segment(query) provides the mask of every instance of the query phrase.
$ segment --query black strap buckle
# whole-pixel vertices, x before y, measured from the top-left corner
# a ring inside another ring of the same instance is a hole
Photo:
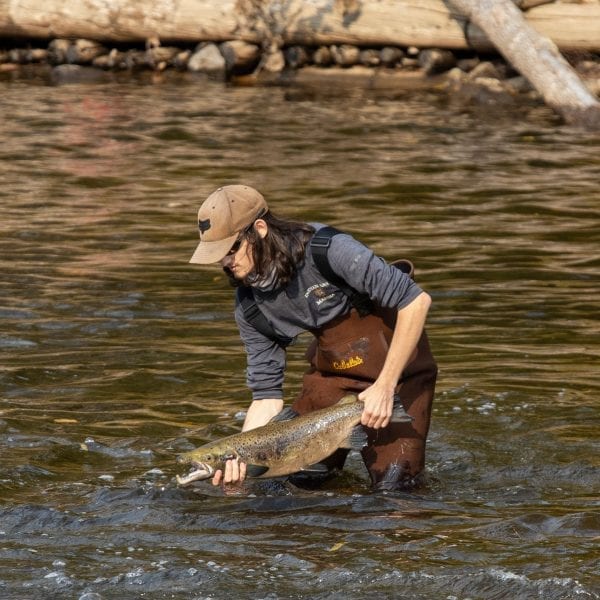
[[[320,236],[316,233],[311,240],[311,246],[321,248],[328,248],[331,244],[331,237],[327,236]]]

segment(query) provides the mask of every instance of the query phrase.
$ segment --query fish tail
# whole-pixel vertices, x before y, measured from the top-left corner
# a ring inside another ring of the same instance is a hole
[[[414,420],[414,417],[410,416],[406,411],[398,395],[394,396],[394,403],[391,417],[389,422],[397,423],[406,422],[410,422]]]

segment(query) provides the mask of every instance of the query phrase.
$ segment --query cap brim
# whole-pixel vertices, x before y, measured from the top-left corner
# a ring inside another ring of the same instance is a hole
[[[238,236],[238,233],[225,239],[213,242],[200,242],[188,263],[199,264],[210,264],[218,262],[224,258],[232,247]]]

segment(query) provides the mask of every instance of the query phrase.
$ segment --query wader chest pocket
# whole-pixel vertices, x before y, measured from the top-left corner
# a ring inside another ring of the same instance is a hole
[[[359,378],[374,379],[378,376],[389,347],[382,330],[373,331],[368,335],[361,335],[341,341],[324,344],[322,339],[317,349],[314,361],[315,368],[321,372]]]

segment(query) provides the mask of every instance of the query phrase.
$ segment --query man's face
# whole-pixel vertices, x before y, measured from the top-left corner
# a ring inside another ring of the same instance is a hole
[[[233,246],[232,249],[220,262],[222,268],[230,272],[236,280],[242,280],[248,276],[254,269],[254,264],[250,250],[250,245],[246,239],[242,239],[236,250],[237,241]]]

